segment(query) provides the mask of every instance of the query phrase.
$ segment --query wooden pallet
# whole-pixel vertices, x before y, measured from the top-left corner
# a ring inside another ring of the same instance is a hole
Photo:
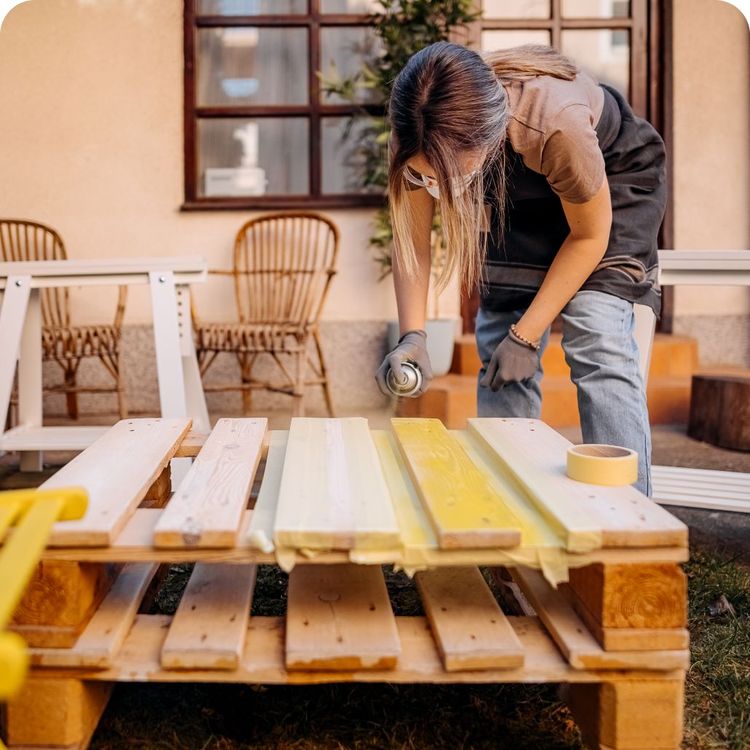
[[[680,746],[683,677],[688,664],[685,580],[678,563],[686,559],[686,531],[683,525],[634,490],[594,487],[573,482],[559,471],[568,442],[534,420],[477,420],[466,433],[450,433],[432,420],[395,420],[393,433],[370,433],[364,420],[294,420],[289,433],[266,433],[265,420],[221,420],[209,437],[190,436],[187,420],[127,420],[120,423],[49,481],[81,484],[90,491],[90,510],[73,528],[55,530],[36,585],[64,575],[67,597],[92,589],[92,570],[108,571],[94,581],[103,595],[71,624],[77,636],[61,648],[55,611],[31,608],[16,626],[48,634],[31,648],[32,672],[25,689],[7,707],[5,733],[10,747],[86,746],[113,685],[117,681],[184,681],[286,684],[337,682],[551,682],[568,684],[569,698],[592,747],[673,750]],[[197,561],[174,617],[138,613],[162,562]],[[287,611],[284,618],[250,617],[258,563],[279,563],[290,569]],[[380,563],[413,567],[426,617],[395,617],[388,596]],[[510,567],[513,588],[534,608],[519,616],[504,614],[476,564]],[[193,467],[170,497],[167,476],[171,456],[194,456]]]

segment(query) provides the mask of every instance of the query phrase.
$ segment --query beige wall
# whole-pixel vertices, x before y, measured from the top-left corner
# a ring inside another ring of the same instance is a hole
[[[0,214],[35,218],[59,228],[73,257],[201,254],[215,267],[229,264],[233,233],[247,212],[182,212],[182,99],[181,0],[30,0],[11,11],[0,34],[0,176]],[[750,248],[750,63],[747,25],[737,9],[719,0],[674,0],[675,244],[681,248]],[[367,251],[368,211],[329,211],[342,228],[343,243],[340,270],[325,315],[329,320],[386,319],[395,314],[391,285],[376,283],[377,270]],[[750,313],[750,292],[744,289],[704,290],[683,288],[677,291],[676,315]],[[197,290],[198,308],[207,318],[230,314],[232,297],[207,286]],[[100,318],[111,309],[111,295],[101,293],[75,306],[85,320]],[[127,322],[146,322],[150,316],[145,290],[132,294]],[[457,311],[456,292],[445,295],[444,313]]]
[[[201,254],[212,267],[228,267],[236,228],[249,216],[248,212],[179,212],[183,193],[182,142],[182,0],[32,0],[11,10],[0,33],[0,192],[0,215],[36,219],[59,229],[72,257],[103,257]],[[391,282],[377,283],[377,269],[367,249],[370,212],[359,210],[327,211],[342,229],[340,274],[335,281],[324,316],[330,320],[381,320],[396,315]],[[206,285],[195,291],[199,309],[208,319],[232,312],[231,296]],[[82,320],[102,319],[112,308],[112,294],[86,292],[85,303],[79,298],[76,310]],[[140,288],[131,294],[126,323],[139,323],[151,319],[147,294]],[[456,292],[445,294],[442,313],[458,313]]]
[[[674,174],[675,246],[681,249],[750,249],[750,33],[747,22],[738,9],[720,0],[674,0]],[[676,290],[676,314],[682,316],[746,314],[750,312],[750,290],[738,288],[683,288]]]

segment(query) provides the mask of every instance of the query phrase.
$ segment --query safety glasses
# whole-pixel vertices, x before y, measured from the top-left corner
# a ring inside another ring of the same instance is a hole
[[[426,176],[406,165],[403,173],[406,180],[410,183],[425,188],[432,197],[436,199],[440,197],[438,184],[436,178]],[[459,195],[464,191],[479,172],[479,169],[474,171],[453,180],[452,187],[454,196]]]

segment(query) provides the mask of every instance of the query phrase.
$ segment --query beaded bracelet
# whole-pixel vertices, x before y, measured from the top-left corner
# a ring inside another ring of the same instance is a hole
[[[515,323],[510,326],[510,331],[513,335],[520,343],[524,344],[535,351],[538,351],[540,348],[540,344],[531,341],[523,336],[517,331],[516,325]]]

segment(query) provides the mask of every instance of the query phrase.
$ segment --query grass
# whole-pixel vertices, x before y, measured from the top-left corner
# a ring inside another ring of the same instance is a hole
[[[379,685],[274,686],[119,684],[91,745],[96,750],[123,750],[127,748],[162,748],[169,750],[363,750],[393,748],[429,750],[582,750],[580,736],[566,707],[558,701],[554,685],[409,686]],[[727,555],[705,546],[696,547],[686,568],[689,582],[692,665],[687,677],[685,750],[748,750],[750,746],[750,570]],[[252,613],[258,615],[284,615],[287,576],[273,566],[260,566]],[[422,614],[420,599],[411,579],[387,569],[386,580],[396,614]],[[192,566],[174,565],[155,598],[152,612],[173,613]],[[736,615],[711,616],[709,606],[723,593],[735,608]]]

